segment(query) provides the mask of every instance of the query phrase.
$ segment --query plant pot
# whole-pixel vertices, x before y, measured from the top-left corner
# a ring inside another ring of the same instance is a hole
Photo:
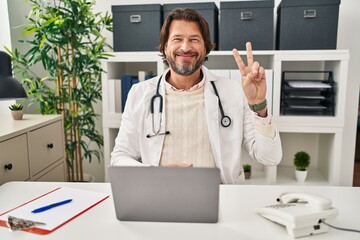
[[[303,171],[295,170],[295,176],[297,181],[300,182],[305,182],[307,175],[307,170]]]
[[[14,120],[22,120],[23,116],[23,110],[11,110],[11,113]]]
[[[244,172],[245,178],[246,179],[250,179],[251,177],[251,172]]]
[[[89,174],[85,173],[83,175],[83,182],[95,182],[95,177]]]

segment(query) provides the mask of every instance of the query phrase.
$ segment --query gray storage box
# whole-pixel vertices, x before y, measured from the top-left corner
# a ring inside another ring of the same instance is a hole
[[[158,47],[160,42],[159,38],[162,21],[162,13],[160,4],[145,4],[143,5],[126,5],[112,6],[113,20],[113,29],[114,51],[158,51]]]
[[[277,10],[276,50],[295,50],[318,49],[336,49],[339,8],[340,0],[304,0],[300,1],[296,0],[282,0]]]
[[[249,1],[227,2],[220,2],[220,23],[219,50],[231,50],[236,47],[239,50],[245,50],[245,45],[247,41],[251,42],[254,50],[274,50],[274,0],[265,0],[263,1]]]
[[[189,8],[193,9],[198,12],[205,18],[209,25],[211,39],[216,45],[215,49],[217,49],[218,41],[218,20],[219,12],[217,7],[215,3],[213,2],[204,2],[202,3],[195,3],[173,4],[164,4],[163,7],[163,20],[165,21],[166,18],[172,9],[179,8]]]

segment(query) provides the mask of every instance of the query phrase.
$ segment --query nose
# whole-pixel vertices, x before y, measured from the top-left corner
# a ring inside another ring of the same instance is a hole
[[[187,40],[183,40],[181,46],[181,50],[185,52],[187,52],[190,48],[190,42]]]

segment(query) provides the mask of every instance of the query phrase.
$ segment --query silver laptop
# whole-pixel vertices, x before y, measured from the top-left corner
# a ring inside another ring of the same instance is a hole
[[[111,184],[117,219],[124,221],[145,221],[168,222],[186,222],[209,223],[216,223],[218,218],[220,173],[218,168],[183,168],[161,167],[130,167],[110,166],[108,170]]]

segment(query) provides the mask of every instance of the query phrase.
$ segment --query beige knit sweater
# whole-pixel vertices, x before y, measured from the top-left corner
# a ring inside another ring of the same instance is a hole
[[[205,113],[204,96],[204,86],[199,89],[194,91],[175,91],[167,89],[165,98],[166,104],[166,127],[171,133],[170,135],[166,135],[165,138],[162,154],[160,161],[160,166],[165,166],[171,164],[191,163],[195,167],[215,167],[215,163],[210,144],[208,133]]]

